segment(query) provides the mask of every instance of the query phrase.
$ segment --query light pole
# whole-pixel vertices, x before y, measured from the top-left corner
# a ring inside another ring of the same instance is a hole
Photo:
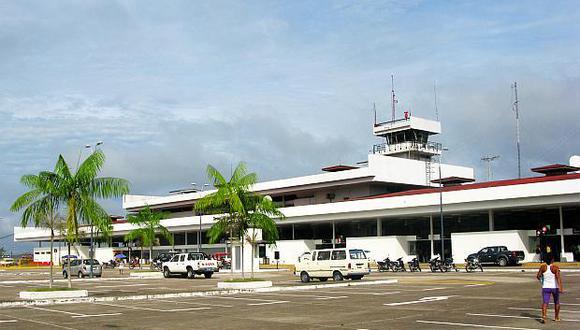
[[[448,148],[441,146],[441,153],[438,158],[438,162],[439,186],[439,202],[440,210],[439,208],[440,218],[440,232],[441,248],[441,252],[440,254],[441,258],[441,262],[445,262],[444,241],[444,228],[443,205],[443,190],[442,179],[441,164],[441,160],[443,156],[443,151],[447,151]]]
[[[199,213],[199,228],[197,238],[197,252],[200,252],[202,247],[201,238],[202,240],[202,215],[203,214]],[[206,183],[202,185],[201,191],[203,192],[205,188],[209,186],[210,185]],[[195,183],[191,183],[194,188],[197,184]]]
[[[90,219],[90,225],[91,229],[90,234],[90,249],[89,256],[90,262],[90,278],[94,278],[93,271],[94,247],[94,227],[92,219]],[[99,141],[93,146],[89,144],[85,145],[85,148],[90,148],[93,154],[96,151],[97,147],[103,144],[103,141]],[[79,155],[79,162],[80,160],[80,153]],[[77,169],[78,171],[78,167],[77,165]]]

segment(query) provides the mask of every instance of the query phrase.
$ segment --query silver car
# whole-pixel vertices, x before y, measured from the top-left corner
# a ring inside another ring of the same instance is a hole
[[[78,276],[80,279],[86,276],[90,276],[91,263],[90,259],[76,259],[71,261],[71,267],[70,271],[72,276]],[[93,277],[101,277],[102,273],[102,265],[98,261],[93,259]],[[68,279],[68,267],[65,260],[65,262],[63,265],[63,277]]]

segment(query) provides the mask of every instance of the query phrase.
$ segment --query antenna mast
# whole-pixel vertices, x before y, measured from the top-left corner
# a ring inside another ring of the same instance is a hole
[[[377,124],[377,118],[376,105],[374,101],[373,103],[374,119],[374,126],[378,125]]]
[[[439,117],[437,101],[437,90],[436,81],[434,81],[434,103],[436,118],[437,121],[439,121]]]
[[[490,181],[493,179],[493,175],[492,171],[491,162],[492,162],[500,157],[499,155],[486,155],[481,158],[481,160],[487,162],[487,180]]]
[[[392,107],[392,121],[394,121],[396,117],[396,104],[397,102],[394,89],[394,77],[395,76],[391,75],[392,89],[391,93]]]
[[[517,156],[518,178],[521,178],[521,163],[520,140],[520,134],[519,111],[519,102],[517,88],[517,82],[514,82],[513,86],[513,94],[514,98],[513,107],[513,111],[515,112],[516,122],[516,136]]]

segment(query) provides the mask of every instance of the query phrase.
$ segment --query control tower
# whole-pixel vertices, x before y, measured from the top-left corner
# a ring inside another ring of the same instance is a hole
[[[429,141],[430,136],[441,133],[441,125],[439,121],[430,120],[411,116],[405,112],[405,118],[374,124],[373,131],[374,135],[385,139],[384,143],[373,145],[373,154],[380,154],[397,157],[424,161],[430,163],[433,156],[441,155],[441,144],[436,142]]]

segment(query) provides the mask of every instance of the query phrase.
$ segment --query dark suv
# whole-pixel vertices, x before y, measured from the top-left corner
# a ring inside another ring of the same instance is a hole
[[[468,255],[468,259],[473,258],[478,258],[479,262],[483,264],[496,264],[500,266],[517,265],[520,261],[524,259],[525,255],[523,251],[512,251],[508,250],[506,246],[491,246],[489,247],[485,247],[476,253]]]

